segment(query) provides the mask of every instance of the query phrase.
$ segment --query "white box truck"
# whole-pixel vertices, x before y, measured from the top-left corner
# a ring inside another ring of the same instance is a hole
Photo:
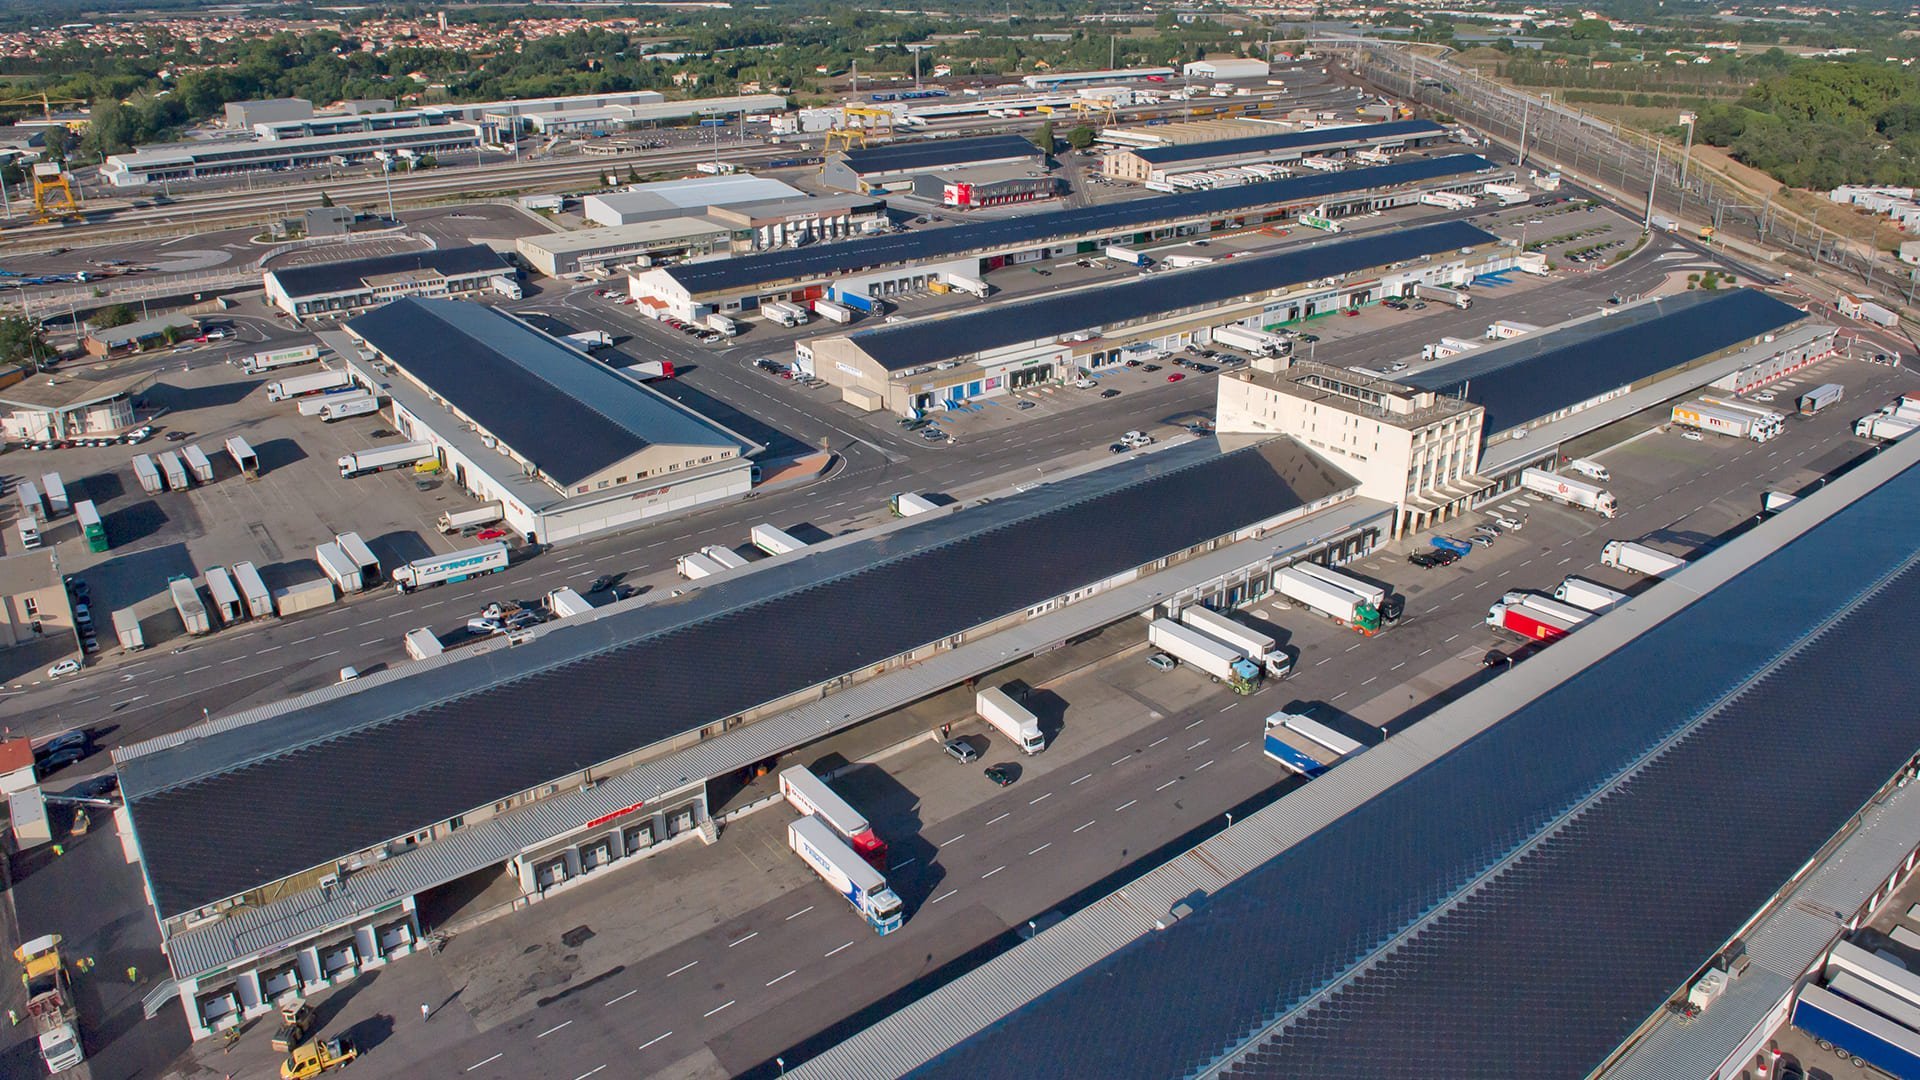
[[[378,400],[370,394],[351,394],[329,398],[322,405],[316,415],[324,422],[329,423],[348,418],[376,414],[380,408]]]
[[[230,576],[224,568],[216,566],[204,570],[208,592],[213,602],[213,610],[223,627],[243,620],[246,611],[241,597]]]
[[[750,531],[750,540],[754,545],[767,554],[777,556],[800,550],[806,545],[789,534],[773,525],[763,523],[752,527]]]
[[[352,378],[346,371],[324,371],[278,380],[267,384],[267,401],[272,402],[283,401],[344,388],[353,384]]]
[[[411,442],[353,452],[339,458],[337,462],[342,478],[349,479],[393,469],[407,468],[435,456],[435,449],[430,442]]]
[[[156,494],[165,490],[165,485],[154,460],[150,455],[142,453],[134,456],[131,460],[136,477],[143,491],[149,494]]]
[[[246,440],[238,435],[227,439],[225,443],[226,450],[243,476],[250,480],[258,479],[261,471],[258,455]]]
[[[701,549],[700,553],[726,569],[737,569],[748,565],[748,561],[732,550],[722,545],[710,545]]]
[[[169,580],[169,591],[176,609],[188,634],[197,636],[209,633],[212,628],[206,610],[192,579],[182,576],[175,576]]]
[[[38,520],[29,516],[22,516],[17,523],[17,530],[23,550],[30,550],[38,549],[41,545],[41,539]]]
[[[763,316],[785,327],[789,328],[806,324],[810,319],[810,311],[798,304],[787,301],[773,301],[761,304],[760,309]]]
[[[422,587],[460,581],[506,569],[509,563],[509,549],[504,542],[496,542],[458,552],[416,560],[393,571],[392,578],[402,592],[411,592]]]
[[[359,570],[362,582],[357,588],[362,590],[376,587],[382,580],[381,569],[377,558],[365,542],[354,532],[336,534],[335,542],[343,553]]]
[[[1193,605],[1181,610],[1180,622],[1237,649],[1249,660],[1263,666],[1268,677],[1284,679],[1292,673],[1292,658],[1280,648],[1273,637],[1200,605]]]
[[[495,501],[463,510],[442,512],[437,527],[442,534],[450,534],[470,528],[482,528],[503,520],[504,512],[501,502]]]
[[[47,519],[50,520],[70,510],[70,500],[64,483],[59,473],[51,472],[43,475],[42,483]]]
[[[37,484],[30,480],[23,480],[17,485],[16,494],[24,517],[42,520],[49,516],[40,490]]]
[[[1614,517],[1617,509],[1614,495],[1597,485],[1530,466],[1521,473],[1521,488],[1571,506],[1594,511],[1608,518]]]
[[[1601,565],[1629,572],[1656,577],[1664,577],[1686,566],[1686,560],[1635,542],[1625,541],[1609,541],[1603,548],[1601,555]]]
[[[590,613],[593,609],[592,605],[572,587],[562,587],[550,591],[545,598],[546,607],[554,618],[559,619]]]
[[[1212,343],[1237,349],[1255,356],[1277,356],[1290,349],[1289,342],[1276,335],[1234,324],[1214,328],[1211,333]]]
[[[1168,619],[1155,619],[1148,627],[1148,642],[1173,658],[1187,664],[1219,681],[1225,682],[1238,693],[1249,694],[1255,691],[1261,670],[1232,646]]]
[[[507,299],[516,301],[523,298],[523,290],[519,282],[509,275],[495,275],[490,280],[490,284],[494,292]]]
[[[705,318],[705,323],[708,328],[729,337],[738,336],[740,328],[737,322],[725,315],[716,312],[708,314]]]
[[[422,660],[444,653],[444,646],[434,632],[429,628],[410,629],[404,636],[404,645],[409,657],[415,660]]]
[[[273,614],[275,610],[271,594],[254,564],[244,561],[233,564],[230,568],[230,572],[251,616],[258,618]]]
[[[1857,437],[1884,441],[1891,441],[1899,439],[1913,432],[1916,428],[1920,428],[1920,423],[1882,414],[1874,414],[1857,420],[1853,431]]]
[[[1554,598],[1594,613],[1604,612],[1627,602],[1630,598],[1627,594],[1577,577],[1568,576],[1554,591]]]
[[[190,485],[189,475],[179,455],[168,449],[157,456],[157,461],[169,489],[176,491],[186,490]]]
[[[120,647],[129,651],[137,651],[145,647],[144,636],[136,610],[130,607],[114,611],[112,618]]]
[[[979,691],[976,695],[976,713],[1029,755],[1036,754],[1045,749],[1046,743],[1036,716],[1001,688],[994,687]]]
[[[181,448],[181,455],[194,480],[203,483],[211,483],[214,478],[214,470],[210,459],[197,444],[189,444]]]

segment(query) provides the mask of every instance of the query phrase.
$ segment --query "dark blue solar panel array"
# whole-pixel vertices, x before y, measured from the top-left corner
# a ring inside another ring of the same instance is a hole
[[[559,628],[531,644],[456,663],[121,764],[121,774],[157,907],[168,916],[200,907],[758,706],[1319,499],[1353,482],[1286,439],[1218,456],[1210,442],[1179,447],[714,585],[587,624]]]
[[[367,278],[432,269],[449,276],[492,271],[506,272],[510,269],[497,252],[483,245],[469,245],[369,258],[289,267],[272,271],[288,295],[298,297],[357,290]]]
[[[1406,384],[1454,396],[1461,394],[1486,409],[1485,429],[1491,433],[1521,425],[1805,318],[1801,311],[1754,289],[1695,291],[1622,310],[1613,316],[1574,327],[1531,335],[1508,344],[1476,350],[1455,361],[1396,378]]]
[[[917,320],[855,332],[851,338],[883,368],[901,370],[1011,345],[1085,331],[1119,318],[1138,320],[1158,314],[1203,306],[1323,279],[1339,277],[1436,254],[1492,243],[1495,236],[1466,222],[1452,221],[1327,241],[1266,255],[1249,256],[1155,277],[1144,277],[1097,289],[1087,289],[1032,301],[998,305],[942,318]]]
[[[911,141],[847,151],[844,155],[845,164],[857,174],[942,168],[1015,158],[1039,158],[1040,149],[1032,140],[1016,135],[992,135],[977,138]]]
[[[1268,206],[1315,200],[1363,191],[1392,188],[1491,169],[1491,163],[1476,155],[1465,154],[1398,162],[1389,165],[1289,178],[1244,186],[1164,196],[954,226],[678,266],[669,271],[675,280],[696,296],[710,292],[747,289],[791,281],[816,280],[875,267],[912,264],[932,259],[1080,236],[1122,235],[1158,223],[1217,214],[1231,215]]]
[[[1920,523],[1920,469],[1915,467],[1474,739],[1200,904],[1195,915],[1136,943],[915,1072],[915,1077],[1184,1076],[1221,1061],[1336,980],[1727,694],[1740,694],[1711,720],[1385,957],[1231,1061],[1234,1075],[1261,1077],[1552,1079],[1583,1076],[1656,1009],[1916,751],[1907,660],[1920,648],[1920,573],[1911,568],[1759,682],[1754,675],[1912,557]]]
[[[1404,120],[1384,123],[1317,129],[1205,142],[1198,142],[1146,148],[1133,151],[1134,155],[1149,164],[1160,165],[1192,160],[1241,157],[1278,150],[1307,149],[1324,146],[1354,145],[1358,141],[1368,142],[1393,139],[1397,137],[1413,139],[1436,138],[1446,136],[1446,128],[1429,120]]]

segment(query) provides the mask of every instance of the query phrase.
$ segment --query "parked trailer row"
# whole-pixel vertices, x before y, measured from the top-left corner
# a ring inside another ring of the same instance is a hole
[[[888,860],[888,844],[874,832],[868,819],[804,765],[794,765],[782,771],[779,776],[781,794],[803,816],[811,815],[824,823],[875,870],[884,873]]]
[[[1282,680],[1292,674],[1292,657],[1281,649],[1273,637],[1200,605],[1192,605],[1182,610],[1179,617],[1182,623],[1240,651],[1247,660],[1263,666],[1267,676]]]
[[[1191,666],[1216,680],[1227,683],[1237,694],[1250,694],[1256,691],[1261,669],[1241,655],[1240,651],[1201,632],[1167,619],[1156,619],[1148,626],[1148,642],[1174,659]]]

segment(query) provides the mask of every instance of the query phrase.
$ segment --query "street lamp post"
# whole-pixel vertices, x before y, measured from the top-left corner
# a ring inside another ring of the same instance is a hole
[[[1683,152],[1683,160],[1679,186],[1679,213],[1684,217],[1685,209],[1686,185],[1689,171],[1691,147],[1694,137],[1697,114],[1690,112],[1681,112],[1679,116],[1680,123],[1686,127],[1685,148]]]

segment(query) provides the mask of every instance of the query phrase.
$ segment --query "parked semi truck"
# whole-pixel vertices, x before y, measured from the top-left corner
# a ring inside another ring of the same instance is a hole
[[[763,316],[786,327],[802,326],[810,320],[810,311],[798,304],[786,301],[772,301],[761,305],[760,310]]]
[[[116,610],[112,617],[117,638],[121,647],[129,651],[137,651],[145,647],[144,636],[136,610],[130,607]]]
[[[337,463],[342,477],[348,479],[394,469],[410,467],[435,455],[433,444],[426,442],[409,442],[353,452],[339,458]]]
[[[346,371],[324,371],[278,380],[267,384],[267,400],[271,402],[290,400],[310,395],[324,393],[353,385],[352,377]]]
[[[769,555],[782,555],[801,550],[806,545],[772,524],[760,524],[752,527],[750,531],[750,540],[758,548]]]
[[[1414,296],[1419,299],[1445,303],[1461,309],[1468,309],[1471,305],[1471,298],[1464,292],[1457,289],[1421,283],[1415,285]]]
[[[967,275],[947,272],[945,276],[946,283],[954,289],[964,292],[981,299],[985,299],[990,295],[991,287],[984,280]]]
[[[27,1016],[34,1028],[43,1062],[53,1076],[77,1068],[84,1062],[85,1055],[78,1029],[78,1011],[70,978],[60,948],[62,938],[55,933],[27,941],[14,950],[15,959],[21,964]]]
[[[1364,750],[1362,744],[1341,734],[1308,714],[1283,711],[1267,716],[1264,725],[1263,752],[1289,770],[1310,778],[1318,775],[1346,758]],[[1312,749],[1310,753],[1297,746],[1295,742],[1305,743]]]
[[[241,359],[239,364],[243,372],[250,374],[258,374],[278,369],[317,361],[320,356],[320,349],[313,344],[260,352]]]
[[[1862,438],[1890,441],[1904,437],[1920,427],[1920,423],[1885,414],[1874,414],[1857,420],[1854,430],[1855,435]]]
[[[370,394],[350,394],[328,399],[321,406],[316,414],[321,421],[329,423],[348,418],[376,414],[380,408],[378,400]]]
[[[1131,248],[1119,245],[1107,245],[1104,250],[1105,257],[1128,265],[1143,267],[1149,265],[1149,258],[1143,253]]]
[[[1603,566],[1655,577],[1664,577],[1686,566],[1686,560],[1636,542],[1626,541],[1610,541],[1602,549],[1601,560]]]
[[[493,276],[490,280],[490,284],[494,292],[503,297],[510,300],[519,300],[523,298],[523,289],[519,282],[510,275],[503,274]]]
[[[737,336],[740,332],[740,328],[737,322],[731,318],[723,314],[715,312],[707,315],[704,321],[707,328],[729,337]]]
[[[371,398],[371,394],[359,387],[348,387],[332,393],[309,396],[296,401],[296,412],[303,417],[319,417],[330,404],[353,402],[363,398]]]
[[[1237,694],[1251,694],[1257,687],[1261,669],[1232,646],[1168,619],[1156,619],[1148,626],[1148,642],[1169,656],[1207,674],[1216,680],[1227,683]]]
[[[1628,602],[1630,598],[1627,594],[1577,577],[1568,576],[1554,591],[1554,598],[1594,613],[1601,613]]]
[[[614,339],[608,332],[595,330],[573,333],[566,335],[566,339],[584,351],[591,352],[604,348],[611,347],[614,343]]]
[[[455,553],[416,560],[394,570],[391,577],[402,592],[410,592],[423,587],[465,580],[469,578],[497,572],[506,568],[509,562],[509,549],[504,542],[495,542]]]
[[[257,454],[246,440],[238,435],[227,439],[225,443],[225,449],[242,475],[251,480],[257,479],[261,471],[260,462]]]
[[[1293,568],[1325,583],[1343,588],[1359,596],[1378,612],[1383,623],[1398,621],[1404,607],[1403,599],[1384,588],[1345,571],[1311,562],[1295,563]]]
[[[1233,324],[1213,328],[1211,333],[1212,343],[1230,347],[1258,356],[1282,356],[1292,351],[1288,340],[1278,335]]]
[[[675,378],[676,370],[671,360],[640,360],[625,369],[626,373],[645,382],[649,382]]]
[[[907,517],[933,512],[939,508],[934,503],[916,493],[902,491],[891,496],[889,502],[890,510],[895,516]]]
[[[780,791],[790,805],[803,816],[811,815],[825,824],[854,850],[855,854],[877,871],[883,873],[887,868],[888,844],[874,832],[866,818],[804,765],[793,765],[779,774]]]
[[[1700,431],[1726,435],[1737,438],[1749,438],[1754,436],[1757,418],[1737,411],[1719,407],[1700,400],[1671,406],[1670,421],[1673,425]]]
[[[1245,658],[1263,667],[1268,678],[1284,679],[1292,674],[1292,658],[1281,649],[1273,637],[1198,604],[1183,609],[1179,615],[1182,623],[1240,651]]]
[[[1521,485],[1524,490],[1540,494],[1564,504],[1593,511],[1609,518],[1614,517],[1617,510],[1615,498],[1609,491],[1597,485],[1537,468],[1528,468],[1522,471]]]
[[[1566,634],[1578,623],[1547,612],[1534,605],[1522,603],[1509,604],[1504,601],[1491,606],[1485,621],[1488,626],[1509,631],[1529,640],[1540,641],[1553,641]]]
[[[863,860],[818,817],[809,815],[790,823],[788,829],[789,846],[832,888],[846,899],[876,933],[883,935],[899,930],[903,922],[903,904],[880,873]]]
[[[890,309],[889,305],[884,301],[859,292],[842,290],[838,294],[838,302],[849,309],[871,315],[885,315]]]
[[[271,594],[254,564],[244,561],[233,564],[229,569],[251,617],[258,618],[273,614],[275,610]]]
[[[1509,605],[1520,605],[1546,613],[1576,626],[1592,618],[1593,612],[1589,609],[1535,592],[1523,590],[1512,590],[1504,594],[1500,602]]]
[[[1297,567],[1285,567],[1274,574],[1275,587],[1283,596],[1367,635],[1377,632],[1380,626],[1380,613],[1358,595],[1342,587],[1327,583],[1307,574]]]
[[[1029,755],[1038,753],[1045,749],[1046,743],[1036,716],[1001,688],[987,688],[976,693],[976,713]]]
[[[169,590],[175,607],[188,634],[197,636],[209,633],[212,629],[206,609],[192,580],[184,576],[175,576],[169,579]]]
[[[442,534],[451,534],[470,528],[482,528],[503,520],[504,512],[502,504],[496,500],[463,510],[442,512],[437,527]]]

